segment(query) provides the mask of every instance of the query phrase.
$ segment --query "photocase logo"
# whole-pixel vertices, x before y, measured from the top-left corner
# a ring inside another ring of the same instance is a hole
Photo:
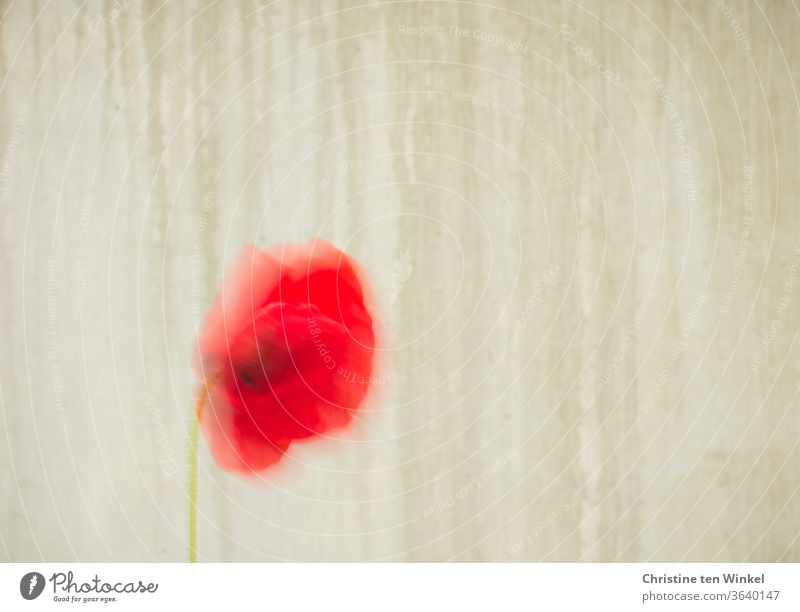
[[[45,585],[45,578],[41,573],[35,572],[31,572],[24,575],[20,582],[20,592],[22,597],[27,600],[32,600],[37,598],[43,592]]]
[[[102,579],[96,574],[90,579],[86,581],[76,580],[73,571],[53,573],[47,580],[40,572],[31,572],[23,576],[20,581],[20,595],[27,600],[37,599],[42,594],[47,581],[52,585],[54,602],[85,603],[97,602],[102,603],[109,603],[118,601],[121,594],[126,597],[130,594],[154,594],[158,589],[158,583],[150,582],[146,583],[141,580],[125,582],[121,581],[113,582],[108,582]]]

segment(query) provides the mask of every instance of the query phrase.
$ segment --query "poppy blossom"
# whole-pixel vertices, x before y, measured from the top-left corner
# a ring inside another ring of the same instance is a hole
[[[278,462],[294,441],[319,436],[350,423],[368,391],[375,351],[375,322],[371,311],[364,277],[355,261],[337,248],[319,238],[304,244],[278,245],[267,251],[245,246],[228,271],[198,338],[198,351],[194,366],[200,389],[197,414],[205,438],[216,462],[226,470],[248,473],[261,471]]]

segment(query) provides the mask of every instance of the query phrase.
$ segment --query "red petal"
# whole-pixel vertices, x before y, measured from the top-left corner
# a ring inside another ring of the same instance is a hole
[[[267,438],[247,414],[233,409],[218,386],[210,391],[207,403],[202,412],[201,421],[202,429],[212,455],[219,466],[226,470],[247,473],[261,471],[277,463],[281,458],[291,442],[287,440],[275,441]]]
[[[231,268],[199,339],[200,359],[197,365],[198,376],[215,376],[208,409],[202,412],[203,430],[217,462],[225,469],[240,471],[258,471],[277,462],[292,440],[315,436],[348,424],[364,399],[373,367],[375,336],[361,273],[349,257],[325,241],[317,240],[305,245],[284,245],[266,253],[247,247]]]

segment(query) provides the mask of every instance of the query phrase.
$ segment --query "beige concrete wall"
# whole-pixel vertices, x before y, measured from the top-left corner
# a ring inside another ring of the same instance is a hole
[[[798,84],[800,77],[800,16],[789,2],[382,2],[50,2],[4,1],[0,26],[0,196],[0,536],[2,560],[183,560],[186,547],[186,433],[192,402],[189,357],[193,334],[230,258],[245,241],[264,246],[320,234],[360,259],[374,279],[390,339],[384,380],[351,444],[331,442],[297,449],[282,471],[252,482],[220,472],[203,448],[200,487],[200,556],[210,561],[297,560],[800,561],[799,377],[800,367]]]

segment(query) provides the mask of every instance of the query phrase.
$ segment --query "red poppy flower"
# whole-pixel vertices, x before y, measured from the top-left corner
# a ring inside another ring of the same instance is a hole
[[[355,261],[329,243],[319,239],[301,245],[279,245],[265,252],[249,246],[243,249],[227,273],[198,340],[199,353],[194,365],[200,386],[198,418],[214,459],[223,469],[248,473],[262,470],[278,462],[293,441],[317,436],[349,424],[368,391],[375,350],[375,326],[368,302],[364,278]]]

